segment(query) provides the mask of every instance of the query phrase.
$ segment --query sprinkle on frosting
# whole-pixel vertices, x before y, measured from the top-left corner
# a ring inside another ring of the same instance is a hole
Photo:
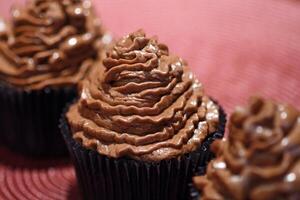
[[[208,135],[216,130],[219,118],[219,107],[204,94],[202,86],[189,70],[185,62],[180,58],[170,54],[166,45],[158,43],[156,37],[148,38],[143,31],[139,30],[119,40],[107,54],[103,62],[88,79],[84,81],[81,87],[81,97],[77,103],[72,106],[67,114],[67,118],[72,129],[74,138],[88,148],[97,150],[101,154],[113,157],[128,156],[137,159],[156,161],[176,157],[195,150]]]
[[[231,117],[229,128],[229,136],[226,140],[220,141],[216,141],[212,146],[217,156],[208,166],[206,175],[193,178],[195,185],[201,192],[201,200],[283,200],[293,200],[300,199],[300,112],[291,106],[283,104],[278,104],[270,100],[265,100],[257,97],[251,99],[249,105],[246,109],[240,108]]]
[[[103,32],[100,28],[99,22],[95,17],[91,8],[91,4],[89,0],[30,0],[24,8],[17,8],[12,10],[12,22],[8,23],[0,22],[0,79],[17,86],[29,89],[39,89],[48,86],[75,84],[84,77],[90,67],[92,62],[98,57],[97,50],[102,44],[99,39],[103,36]]]

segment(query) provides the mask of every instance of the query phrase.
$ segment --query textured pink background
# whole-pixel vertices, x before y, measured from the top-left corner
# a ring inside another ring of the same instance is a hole
[[[94,4],[104,24],[114,35],[118,37],[143,27],[150,34],[158,35],[161,41],[169,45],[171,51],[181,56],[189,62],[190,66],[204,84],[208,93],[218,99],[228,112],[231,112],[234,106],[245,102],[249,95],[258,94],[294,104],[299,107],[300,89],[300,2],[296,0],[220,0],[216,1],[208,0],[164,0],[160,1],[146,0],[94,0]],[[8,16],[9,8],[13,2],[20,4],[25,0],[18,0],[10,1],[0,0],[0,9],[4,16]]]
[[[292,0],[190,0],[94,0],[94,4],[105,26],[116,36],[121,36],[142,27],[150,34],[158,35],[161,41],[169,45],[171,51],[181,56],[189,62],[190,66],[204,84],[208,93],[217,99],[225,108],[230,113],[236,105],[243,104],[249,96],[258,94],[291,103],[300,108],[300,1]],[[52,192],[61,191],[59,199],[66,199],[74,182],[71,168],[58,166],[39,169],[29,169],[22,167],[15,168],[10,165],[0,165],[0,188],[6,188],[9,181],[21,185],[13,194],[20,193],[20,188],[25,191],[34,189],[28,185],[35,181],[29,177],[44,177],[44,183],[41,187],[59,180],[60,174],[68,174],[68,178],[64,179],[59,186],[53,186],[51,191],[39,193],[33,191],[29,192],[39,199],[45,199]],[[21,0],[15,1],[0,0],[0,10],[3,16],[8,16],[8,9],[13,2],[21,3]],[[9,189],[2,189],[0,195]]]

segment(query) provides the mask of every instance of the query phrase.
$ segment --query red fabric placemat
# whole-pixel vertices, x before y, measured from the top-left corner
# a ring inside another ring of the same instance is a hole
[[[38,160],[36,160],[15,154],[4,148],[0,148],[0,200],[64,200],[68,199],[72,200],[76,200],[80,199],[77,187],[75,175],[73,168],[68,159]]]
[[[280,101],[289,102],[300,109],[300,1],[294,0],[221,0],[217,1],[203,0],[176,1],[172,0],[157,1],[149,0],[93,0],[97,11],[100,15],[103,23],[115,36],[121,36],[142,27],[147,33],[158,35],[161,41],[169,45],[171,51],[185,58],[206,88],[207,93],[216,98],[229,114],[236,105],[244,104],[249,96],[257,94]],[[78,193],[76,186],[76,181],[73,169],[69,161],[58,160],[38,161],[24,158],[10,153],[4,149],[0,149],[0,199],[77,199]],[[10,5],[17,2],[22,4],[23,0],[8,1],[0,0],[0,11],[7,18]]]

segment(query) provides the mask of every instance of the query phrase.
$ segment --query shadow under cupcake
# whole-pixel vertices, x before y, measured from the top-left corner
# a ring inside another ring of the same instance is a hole
[[[69,107],[61,120],[61,129],[74,162],[77,176],[84,199],[98,199],[111,200],[126,199],[130,200],[161,199],[187,199],[189,194],[187,186],[197,166],[205,166],[212,156],[209,146],[212,141],[223,136],[225,123],[225,115],[221,107],[204,93],[202,84],[197,80],[189,70],[185,61],[174,55],[170,55],[166,45],[158,43],[156,38],[149,38],[140,30],[121,39],[107,52],[103,62],[96,66],[95,71],[83,81],[80,87],[80,98]]]
[[[60,155],[68,153],[58,128],[59,118],[65,105],[76,97],[77,91],[77,83],[87,75],[95,61],[99,59],[99,53],[103,47],[102,40],[104,33],[92,11],[90,1],[54,0],[50,1],[32,0],[27,3],[26,7],[12,10],[12,23],[0,22],[0,128],[0,144],[4,145],[17,152],[31,156]]]

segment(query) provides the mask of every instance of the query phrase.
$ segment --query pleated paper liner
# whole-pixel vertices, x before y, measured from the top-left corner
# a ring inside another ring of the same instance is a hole
[[[201,200],[201,195],[199,191],[195,188],[192,179],[191,181],[188,185],[189,189],[189,200]],[[207,165],[198,165],[196,168],[196,172],[195,170],[194,176],[201,176],[205,175],[206,171],[206,169]],[[209,161],[215,158],[215,156],[211,151],[211,154],[209,160]]]
[[[61,113],[66,104],[73,100],[76,94],[76,87],[46,88],[42,90],[38,90],[28,91],[17,88],[4,83],[0,83],[0,144],[4,145],[15,152],[30,156],[54,156],[67,155],[67,149],[59,130],[58,126]]]
[[[190,199],[188,200],[201,200],[199,192],[197,191],[195,187],[193,187],[192,183],[188,186],[190,186]]]
[[[220,117],[221,122],[219,128],[219,130],[209,136],[198,149],[197,151],[184,155],[177,159],[165,160],[155,163],[151,163],[140,161],[125,157],[117,159],[108,157],[100,154],[94,150],[90,150],[83,147],[76,141],[72,138],[70,129],[64,116],[61,117],[60,127],[66,142],[75,166],[76,173],[79,185],[84,199],[94,200],[98,199],[107,200],[169,200],[183,200],[189,198],[189,189],[188,184],[196,170],[197,166],[206,166],[207,162],[211,159],[212,154],[209,150],[209,146],[212,141],[223,136],[226,119],[224,111],[220,109],[221,114]]]
[[[200,192],[195,188],[192,181],[188,184],[189,188],[189,192],[190,192],[189,196],[189,200],[201,200]],[[206,172],[206,166],[199,166],[197,169],[197,171],[194,176],[201,176],[205,174]],[[210,159],[213,159],[214,155],[213,157]]]

